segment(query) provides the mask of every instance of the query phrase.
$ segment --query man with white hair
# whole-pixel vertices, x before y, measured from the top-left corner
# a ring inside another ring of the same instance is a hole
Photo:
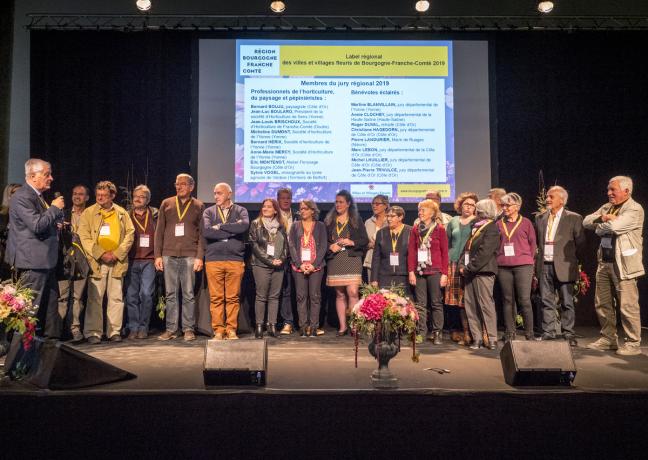
[[[535,273],[539,283],[539,290],[542,301],[542,340],[553,340],[561,333],[571,346],[577,346],[574,329],[575,321],[575,312],[573,296],[573,285],[579,279],[578,256],[585,242],[585,238],[581,215],[564,209],[568,199],[568,192],[562,186],[553,186],[547,191],[546,202],[546,211],[536,217],[538,252],[536,259]],[[556,289],[559,293],[559,305],[556,305]],[[562,312],[559,317],[558,310],[562,303]]]
[[[50,162],[31,157],[25,164],[25,185],[19,188],[11,198],[9,206],[9,228],[5,261],[17,271],[25,285],[36,292],[32,303],[39,306],[39,320],[44,323],[43,336],[51,338],[60,338],[62,322],[58,310],[58,302],[59,291],[55,271],[58,258],[58,225],[63,223],[64,200],[62,196],[57,197],[49,204],[44,200],[42,193],[50,189],[53,178]]]
[[[609,202],[600,207],[597,211],[585,217],[583,224],[585,228],[592,229],[601,238],[598,253],[598,266],[596,276],[595,308],[601,327],[601,337],[596,341],[588,345],[588,348],[598,350],[615,350],[618,355],[640,355],[641,328],[640,311],[637,284],[637,278],[645,274],[642,259],[642,232],[644,220],[644,211],[641,205],[632,199],[633,183],[631,178],[624,176],[615,176],[608,182],[607,193]],[[624,345],[618,348],[616,307],[619,308],[625,339]]]

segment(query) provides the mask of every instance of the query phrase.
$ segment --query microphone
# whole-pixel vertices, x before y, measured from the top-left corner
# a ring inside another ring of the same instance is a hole
[[[62,216],[58,218],[57,217],[56,222],[64,225],[69,224],[64,221],[64,215],[60,215]],[[54,199],[56,199],[62,196],[61,192],[57,191],[55,192],[54,193]]]

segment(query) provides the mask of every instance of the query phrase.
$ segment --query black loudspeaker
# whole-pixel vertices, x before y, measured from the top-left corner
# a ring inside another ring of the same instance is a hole
[[[253,385],[262,386],[266,384],[267,372],[267,344],[265,339],[261,340],[208,340],[205,347],[203,375],[205,386],[218,386]]]
[[[567,341],[514,341],[507,342],[501,351],[500,356],[504,376],[506,383],[512,386],[570,386],[575,378],[577,370],[573,358],[572,351]]]
[[[35,338],[29,351],[23,348],[22,339],[19,334],[14,334],[10,350],[6,358],[5,367],[11,376],[15,377],[41,388],[46,388],[54,390],[74,389],[136,378],[134,374],[130,373],[84,353],[59,341]]]

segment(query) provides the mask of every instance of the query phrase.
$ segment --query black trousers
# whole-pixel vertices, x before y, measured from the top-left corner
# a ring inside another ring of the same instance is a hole
[[[20,279],[25,286],[31,288],[35,293],[35,297],[32,302],[39,307],[37,314],[38,322],[36,328],[37,334],[47,338],[59,339],[62,331],[62,319],[59,314],[58,309],[58,301],[59,293],[58,282],[56,278],[55,269],[44,269],[28,270],[20,269],[19,272]]]
[[[415,289],[417,305],[419,308],[419,333],[425,335],[429,329],[430,332],[438,332],[442,331],[444,322],[443,301],[443,292],[440,285],[441,273],[435,273],[428,275],[416,275],[416,284]],[[430,325],[427,324],[428,314],[428,310],[431,314],[432,321]]]
[[[575,310],[573,296],[573,288],[574,282],[561,282],[557,279],[553,263],[543,263],[542,277],[539,281],[539,287],[543,305],[542,316],[542,330],[544,334],[553,337],[562,331],[567,338],[575,334],[574,328],[575,322]],[[556,302],[556,291],[558,291],[559,297],[559,303]],[[562,311],[559,315],[558,310],[562,303]]]

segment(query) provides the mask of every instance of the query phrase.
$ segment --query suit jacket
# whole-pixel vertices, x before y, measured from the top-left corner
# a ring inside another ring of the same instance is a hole
[[[312,232],[315,243],[316,254],[313,266],[317,269],[323,268],[326,264],[325,256],[328,250],[328,240],[327,229],[324,223],[316,220]],[[291,227],[288,238],[289,242],[289,253],[291,262],[296,265],[300,265],[301,257],[301,240],[304,234],[302,221],[295,221]]]
[[[579,276],[578,263],[578,255],[582,253],[582,250],[585,243],[585,236],[582,223],[583,219],[579,214],[563,209],[557,228],[555,232],[553,250],[553,263],[557,279],[561,282],[572,282],[577,280]],[[536,259],[536,275],[539,280],[542,274],[542,268],[544,261],[545,240],[550,212],[546,212],[537,216],[535,221],[536,227],[538,246],[538,253]]]
[[[47,208],[40,199],[38,194],[29,184],[25,184],[16,191],[10,200],[9,223],[9,228],[5,261],[17,269],[52,269],[56,267],[58,256],[58,231],[56,226],[57,222],[63,222],[63,211],[54,206]]]
[[[488,275],[497,274],[498,270],[497,255],[500,244],[500,233],[497,224],[493,221],[485,227],[472,242],[469,252],[469,262],[467,266],[465,263],[465,258],[462,254],[459,261],[459,268],[464,268],[464,277],[473,276],[479,274]],[[474,219],[472,228],[478,219]],[[466,251],[468,247],[468,243],[466,243]]]
[[[608,213],[612,207],[611,203],[606,203],[595,212],[585,217],[583,221],[583,226],[588,229],[594,230],[598,236],[612,235],[616,236],[615,243],[615,262],[622,280],[634,279],[645,274],[643,263],[643,241],[642,232],[644,220],[644,211],[642,206],[630,197],[621,207],[615,220],[602,223],[601,216]],[[598,260],[601,261],[601,250],[599,246],[598,254]]]

